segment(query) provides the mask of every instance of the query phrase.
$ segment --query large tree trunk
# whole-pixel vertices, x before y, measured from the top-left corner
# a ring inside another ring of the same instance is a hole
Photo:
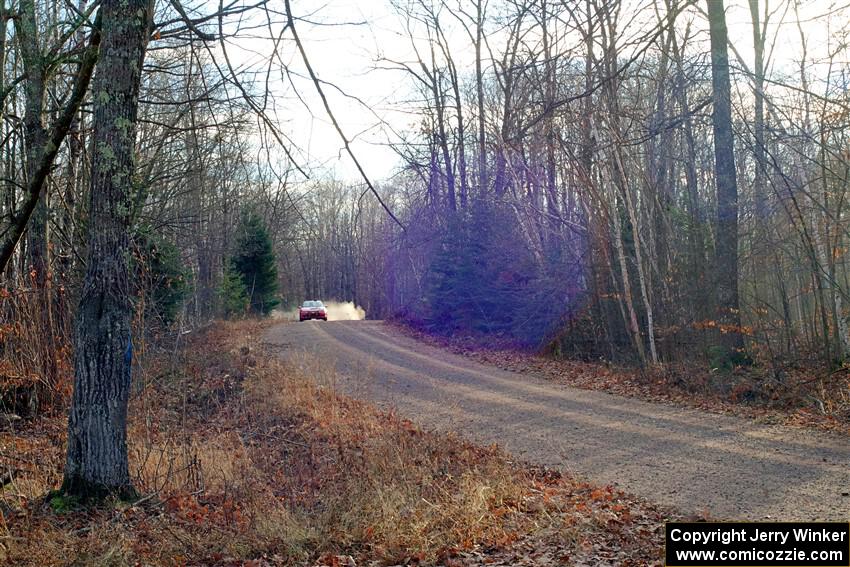
[[[715,155],[715,172],[717,192],[716,253],[716,286],[718,314],[725,343],[731,353],[742,351],[744,346],[740,326],[738,283],[738,196],[731,114],[731,94],[727,42],[727,32],[723,0],[707,0],[710,26],[713,97],[713,124]]]
[[[36,178],[37,170],[46,146],[48,135],[43,118],[47,74],[45,66],[46,59],[41,52],[39,41],[40,22],[34,0],[22,0],[20,5],[21,13],[16,30],[21,57],[26,74],[25,93],[25,112],[24,117],[26,148],[26,161],[25,166],[26,178],[28,182]],[[48,220],[48,209],[46,196],[37,203],[30,221],[27,238],[28,267],[35,273],[35,284],[40,290],[44,286],[48,264],[48,244],[47,240]]]
[[[63,492],[86,497],[113,493],[126,497],[133,493],[129,473],[126,438],[126,418],[130,387],[132,350],[130,336],[131,313],[128,266],[136,122],[141,71],[148,37],[152,6],[147,0],[104,0],[100,8],[103,21],[100,67],[93,88],[94,112],[94,149],[91,178],[88,263],[75,328],[75,379],[73,400],[69,418],[68,447]]]
[[[26,247],[26,267],[31,276],[30,281],[38,307],[40,322],[43,332],[36,348],[40,351],[37,371],[42,379],[32,391],[29,402],[29,413],[35,415],[38,411],[42,392],[51,390],[55,384],[57,369],[57,350],[54,340],[54,335],[52,295],[49,288],[48,273],[50,262],[48,254],[48,197],[46,193],[37,203],[29,223]],[[21,14],[16,29],[21,58],[26,73],[24,126],[26,146],[25,172],[27,183],[36,178],[38,168],[45,150],[48,134],[43,118],[47,75],[44,58],[40,50],[38,30],[45,22],[40,22],[34,0],[22,0],[20,4]]]

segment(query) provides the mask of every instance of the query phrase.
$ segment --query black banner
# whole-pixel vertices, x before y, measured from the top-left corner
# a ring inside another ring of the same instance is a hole
[[[685,523],[666,523],[666,540],[665,561],[667,567],[850,567],[850,523],[765,522],[714,523],[710,522]]]

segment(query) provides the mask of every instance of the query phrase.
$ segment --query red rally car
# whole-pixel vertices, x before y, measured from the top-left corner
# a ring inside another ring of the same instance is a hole
[[[303,321],[311,319],[319,319],[327,321],[327,310],[322,301],[314,300],[308,300],[303,303],[299,310],[299,321],[303,322]]]

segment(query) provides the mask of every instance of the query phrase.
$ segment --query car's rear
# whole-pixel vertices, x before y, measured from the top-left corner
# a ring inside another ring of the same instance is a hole
[[[327,321],[327,309],[321,301],[315,300],[310,301],[305,301],[299,309],[299,321],[312,320],[322,320]]]

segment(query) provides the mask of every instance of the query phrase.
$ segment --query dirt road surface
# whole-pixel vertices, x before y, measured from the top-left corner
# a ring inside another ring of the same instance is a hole
[[[427,428],[454,431],[472,441],[498,444],[520,459],[558,468],[599,483],[610,484],[659,504],[672,506],[686,514],[697,513],[725,519],[756,520],[850,520],[850,439],[807,430],[757,424],[749,420],[657,404],[553,384],[534,376],[514,373],[487,366],[398,334],[378,321],[309,322],[278,325],[269,330],[266,339],[283,356],[295,360],[309,351],[335,366],[340,376],[335,386],[343,392],[389,408]]]

